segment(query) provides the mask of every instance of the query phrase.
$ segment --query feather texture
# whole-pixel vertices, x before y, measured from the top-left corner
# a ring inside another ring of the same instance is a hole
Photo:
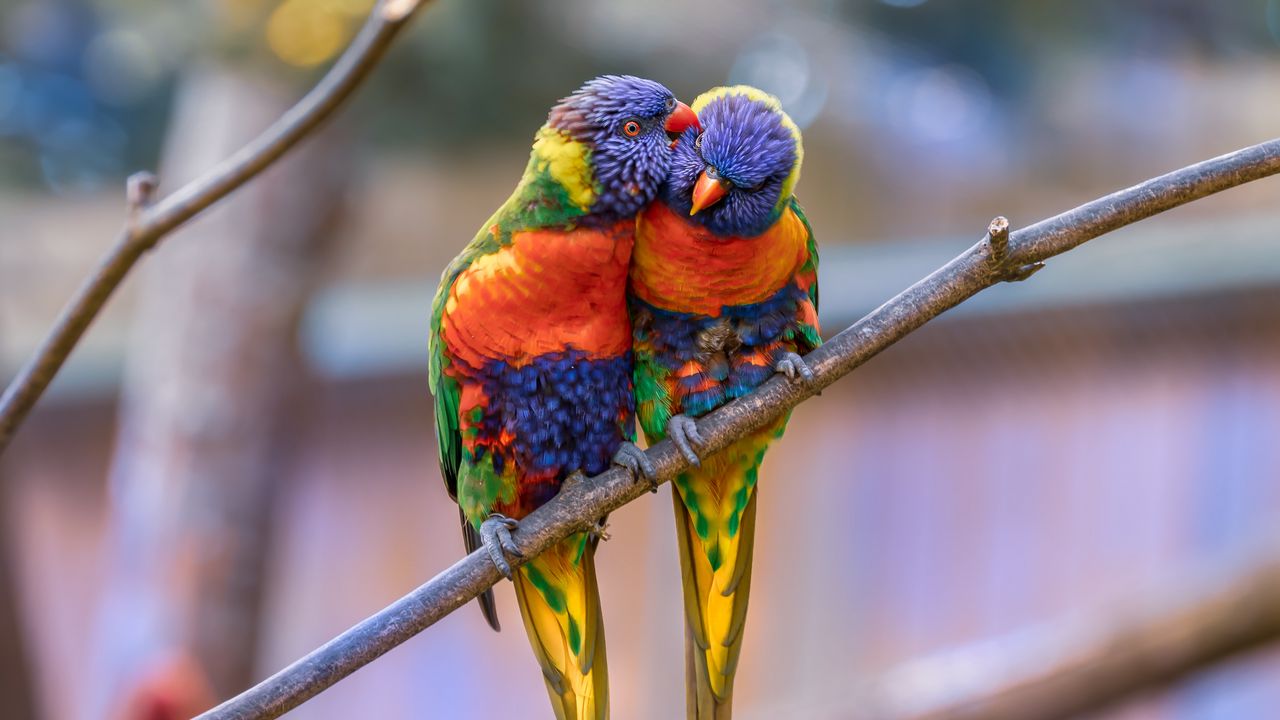
[[[796,207],[761,237],[744,239],[759,243],[761,252],[729,254],[742,264],[728,265],[714,278],[698,278],[695,249],[708,242],[703,230],[663,208],[646,211],[638,228],[636,256],[684,257],[689,260],[665,273],[653,273],[656,282],[649,284],[639,259],[633,267],[632,296],[636,365],[636,399],[639,421],[651,443],[665,438],[667,421],[676,413],[697,417],[750,392],[774,374],[774,365],[786,352],[806,353],[819,344],[816,302],[816,254],[808,225]],[[737,667],[749,598],[758,472],[770,441],[781,436],[787,422],[784,416],[774,425],[740,441],[678,476],[672,483],[686,618],[689,717],[705,720],[730,718],[734,672]],[[756,287],[739,287],[734,277],[774,277]],[[789,227],[804,228],[803,253],[796,255],[794,232]],[[656,217],[664,228],[663,235],[651,235],[646,223]],[[758,300],[738,305],[724,303],[726,299]],[[666,223],[673,220],[686,226],[684,233]],[[688,272],[688,282],[670,279]],[[657,252],[649,243],[667,246]],[[774,270],[789,265],[786,274]]]
[[[696,142],[689,131],[680,140],[663,198],[643,213],[638,223],[630,285],[637,415],[650,443],[662,440],[672,415],[700,416],[750,392],[773,375],[781,358],[809,352],[821,343],[818,327],[817,253],[812,230],[791,191],[799,175],[801,151],[798,130],[771,96],[742,86],[712,90],[693,103],[705,130]],[[681,473],[672,484],[685,609],[688,718],[699,720],[726,720],[731,717],[734,676],[739,662],[751,584],[759,469],[770,442],[783,434],[787,416]],[[709,168],[728,186],[716,205],[691,213],[690,191]]]
[[[481,547],[480,525],[495,512],[519,520],[556,495],[565,477],[578,470],[593,475],[607,468],[620,443],[634,434],[631,335],[626,299],[627,272],[634,241],[634,213],[655,198],[670,153],[662,122],[677,104],[667,89],[649,80],[608,75],[588,83],[557,105],[536,135],[526,170],[514,192],[445,271],[432,307],[429,378],[433,394],[441,470],[448,492],[459,503],[467,551]],[[521,567],[513,577],[523,622],[546,683],[557,719],[600,720],[608,716],[607,665],[594,562],[596,543],[579,533]],[[499,624],[491,591],[479,599],[484,618],[496,630]],[[620,135],[621,124],[634,121],[647,129],[641,134]]]
[[[514,582],[523,620],[532,640],[557,720],[605,717],[608,706],[607,671],[602,616],[596,584],[593,544],[585,533],[578,533],[559,543],[518,570]]]

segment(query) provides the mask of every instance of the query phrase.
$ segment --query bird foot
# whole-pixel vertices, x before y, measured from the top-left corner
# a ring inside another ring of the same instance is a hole
[[[648,483],[650,492],[657,492],[659,484],[656,479],[656,468],[645,452],[632,442],[624,441],[612,458],[613,463],[629,470],[635,479],[644,479]]]
[[[498,513],[493,513],[481,525],[479,529],[483,547],[485,548],[498,571],[509,581],[513,578],[512,569],[503,551],[517,559],[524,559],[524,556],[514,543],[510,532],[518,528],[518,521]]]
[[[693,446],[700,446],[704,442],[697,429],[696,422],[691,418],[683,414],[678,414],[671,417],[666,426],[666,434],[693,467],[700,467],[700,459]]]
[[[791,381],[799,379],[806,383],[814,382],[814,373],[801,356],[793,352],[787,352],[775,363],[774,370],[783,374]]]

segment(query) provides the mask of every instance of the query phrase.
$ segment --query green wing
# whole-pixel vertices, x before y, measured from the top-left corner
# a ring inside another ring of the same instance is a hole
[[[665,438],[665,428],[673,412],[673,401],[669,388],[669,372],[658,359],[652,343],[652,318],[647,309],[633,303],[633,332],[634,384],[637,418],[648,442],[652,444]]]
[[[461,389],[457,380],[444,372],[450,363],[442,335],[442,322],[445,305],[455,282],[476,258],[495,252],[510,241],[510,225],[519,190],[495,213],[462,252],[445,269],[433,301],[430,327],[429,370],[429,385],[435,399],[435,422],[441,474],[451,498],[457,500],[457,480],[463,460],[463,447],[459,419],[459,409]]]
[[[797,199],[793,196],[790,201],[790,208],[802,222],[807,232],[807,260],[796,273],[801,282],[808,282],[808,293],[815,313],[815,321],[811,323],[802,321],[799,330],[804,340],[811,350],[821,345],[822,341],[816,321],[816,315],[819,308],[819,290],[818,275],[819,257],[814,232]]]
[[[473,256],[465,252],[450,264],[445,271],[433,302],[430,330],[429,357],[429,385],[435,401],[434,414],[440,472],[450,497],[456,500],[458,475],[462,460],[462,441],[459,423],[460,388],[457,381],[445,374],[444,370],[450,362],[445,353],[441,329],[441,324],[445,302],[458,276],[470,263]]]

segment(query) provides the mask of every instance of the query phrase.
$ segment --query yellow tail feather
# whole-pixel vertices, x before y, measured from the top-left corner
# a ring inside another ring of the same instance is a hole
[[[692,720],[728,720],[731,716],[733,681],[739,658],[749,596],[756,512],[755,465],[760,459],[753,446],[747,453],[736,453],[732,450],[705,460],[701,469],[690,471],[678,481],[673,495],[686,610],[686,673],[688,718]]]
[[[523,621],[536,657],[541,667],[557,720],[605,720],[608,716],[607,668],[603,627],[594,563],[595,544],[584,532],[571,536],[517,570],[514,583]]]

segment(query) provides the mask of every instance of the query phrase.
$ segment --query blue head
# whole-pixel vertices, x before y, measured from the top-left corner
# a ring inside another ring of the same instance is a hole
[[[605,220],[618,219],[636,214],[655,198],[669,168],[672,139],[689,127],[696,127],[697,118],[688,106],[679,102],[667,88],[654,81],[626,75],[608,75],[595,78],[558,103],[549,113],[547,125],[567,137],[570,142],[565,148],[544,151],[549,155],[560,153],[565,165],[584,165],[579,179],[571,178],[572,168],[561,168],[558,179],[571,192],[580,190],[586,214]]]
[[[683,133],[674,150],[663,200],[677,212],[686,213],[718,235],[753,236],[762,233],[776,220],[791,197],[799,177],[803,154],[800,131],[773,97],[748,85],[716,88],[700,95],[693,106],[702,127],[700,135],[693,128]]]

